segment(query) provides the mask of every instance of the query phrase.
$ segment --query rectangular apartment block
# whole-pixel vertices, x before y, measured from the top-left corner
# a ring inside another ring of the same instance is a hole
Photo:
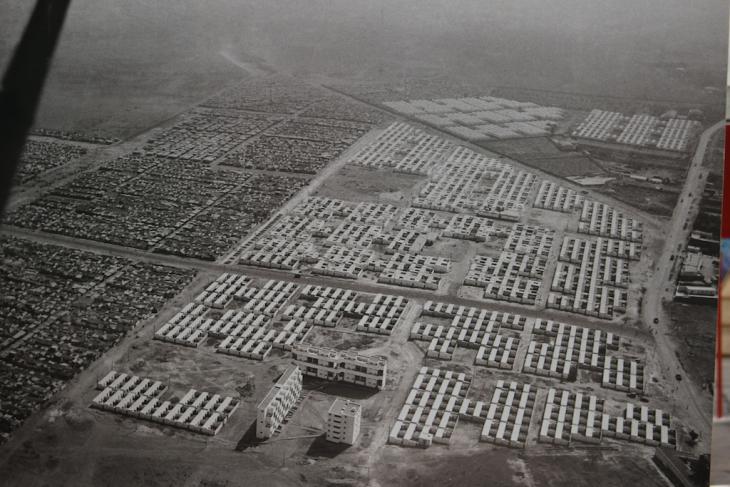
[[[302,373],[298,366],[293,366],[288,368],[257,407],[257,417],[256,434],[257,438],[261,439],[270,438],[280,426],[286,416],[301,395],[302,387]]]
[[[328,412],[326,439],[331,442],[338,443],[342,443],[350,445],[354,445],[359,435],[362,409],[361,405],[352,401],[337,398],[333,403]]]
[[[322,347],[300,344],[292,349],[292,360],[302,369],[302,373],[310,376],[328,380],[345,382],[381,390],[385,387],[387,370],[387,360],[383,357],[371,357],[351,352],[344,352]]]

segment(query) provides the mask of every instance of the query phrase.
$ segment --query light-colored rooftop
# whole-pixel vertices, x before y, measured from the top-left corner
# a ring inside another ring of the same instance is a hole
[[[328,412],[330,414],[336,414],[348,416],[354,416],[360,414],[362,407],[361,405],[355,402],[345,399],[337,398],[332,404]]]

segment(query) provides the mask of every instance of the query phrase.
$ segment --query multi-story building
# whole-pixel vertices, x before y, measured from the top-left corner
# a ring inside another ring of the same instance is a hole
[[[350,352],[343,352],[332,349],[303,344],[299,344],[292,349],[293,362],[301,368],[303,374],[331,381],[340,381],[382,390],[386,385],[387,362],[385,357],[377,356],[372,357]]]
[[[326,438],[328,441],[336,443],[344,443],[350,445],[354,445],[359,434],[361,421],[361,413],[362,409],[361,405],[352,401],[337,398],[329,409],[328,414]]]
[[[257,414],[256,435],[258,439],[263,439],[271,437],[281,424],[286,416],[300,396],[302,389],[302,373],[299,367],[295,366],[291,366],[284,373],[273,387],[260,403],[257,407]]]

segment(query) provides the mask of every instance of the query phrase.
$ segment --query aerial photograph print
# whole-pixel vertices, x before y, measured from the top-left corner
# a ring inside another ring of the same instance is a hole
[[[728,0],[217,0],[3,0],[0,4],[0,162],[4,175],[0,222],[0,486],[16,487],[320,487],[708,487],[713,414],[728,51]]]

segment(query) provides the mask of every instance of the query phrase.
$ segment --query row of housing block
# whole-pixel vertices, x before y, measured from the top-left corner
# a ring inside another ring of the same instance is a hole
[[[387,360],[380,356],[369,356],[347,351],[340,351],[324,347],[317,347],[312,345],[300,344],[292,348],[292,361],[301,368],[303,374],[318,378],[336,382],[344,382],[381,390],[385,387],[387,376]]]
[[[615,112],[594,109],[586,117],[572,132],[573,136],[579,138],[583,142],[591,140],[606,143],[615,143],[649,149],[656,149],[681,153],[689,150],[691,141],[701,128],[700,122],[682,117],[666,119],[647,114],[640,113],[631,115]]]
[[[632,404],[627,404],[623,417],[610,417],[605,411],[605,401],[593,395],[550,388],[547,395],[538,441],[563,445],[568,445],[575,441],[590,443],[599,443],[604,437],[609,438],[624,439],[653,446],[676,446],[676,432],[671,429],[669,416],[660,410],[653,410],[645,406],[637,407]],[[530,422],[528,418],[521,433],[525,439]],[[519,391],[519,386],[513,384],[509,388],[513,391]],[[524,391],[528,390],[529,386],[523,386],[522,400],[524,400]],[[492,420],[491,407],[486,421]],[[506,402],[514,401],[513,397],[508,396]],[[498,385],[497,391],[506,387]],[[517,438],[513,428],[512,438]],[[523,441],[515,446],[525,446]],[[519,417],[514,415],[516,422]]]
[[[565,390],[549,388],[538,440],[544,442],[567,445],[574,441],[597,443],[601,441],[601,428],[604,409],[604,401],[593,395],[587,395],[580,392],[575,393]]]
[[[566,380],[580,368],[596,371],[602,371],[605,365],[606,351],[611,350],[618,350],[620,345],[620,337],[612,333],[596,329],[571,325],[550,320],[536,319],[533,329],[532,339],[529,344],[522,371],[527,373]]]
[[[584,198],[575,190],[561,186],[551,181],[545,180],[541,182],[533,207],[560,212],[570,213],[583,202]]]
[[[620,357],[607,356],[605,362],[602,379],[602,387],[612,389],[624,392],[635,393],[641,393],[644,389],[644,366],[640,361],[633,359],[628,359]]]
[[[333,327],[337,325],[342,317],[347,317],[359,319],[356,327],[356,331],[386,335],[390,335],[404,313],[409,300],[400,296],[376,294],[371,302],[362,301],[354,291],[345,290],[334,288],[308,285],[303,288],[300,298],[309,302],[305,304],[291,304],[284,312],[285,317],[304,320],[319,326]]]
[[[459,419],[472,422],[483,423],[480,440],[510,447],[522,448],[526,445],[530,421],[537,393],[537,389],[527,384],[523,385],[513,382],[498,381],[490,402],[476,401],[466,398],[472,378],[464,373],[431,368],[422,367],[414,381],[413,385],[397,419],[391,429],[388,440],[390,444],[426,448],[435,443],[448,444]]]
[[[494,326],[488,327],[494,322],[480,322],[473,318],[467,318],[455,317],[451,324],[445,326],[419,322],[413,325],[410,335],[411,340],[429,341],[425,356],[450,361],[457,346],[477,349],[475,364],[512,370],[519,341],[517,337],[485,332],[486,327],[494,330]]]
[[[463,373],[432,368],[422,367],[416,377],[398,417],[390,431],[387,443],[405,446],[426,448],[434,443],[448,444],[463,407],[465,413],[474,412],[473,408],[469,411],[469,402],[466,397],[471,381],[471,377]],[[479,410],[483,409],[480,405]]]
[[[507,233],[502,252],[496,257],[478,255],[473,258],[464,280],[464,285],[484,288],[484,298],[502,300],[527,304],[534,304],[538,298],[543,276],[553,244],[555,232],[545,227],[517,223],[511,227]]]
[[[459,306],[431,301],[426,301],[421,316],[450,319],[449,324],[438,324],[427,321],[420,321],[414,324],[411,330],[410,339],[429,342],[426,352],[426,356],[446,360],[452,359],[454,351],[459,347],[477,350],[475,364],[508,369],[513,368],[517,348],[520,340],[515,336],[500,333],[500,329],[522,331],[527,320],[522,316],[479,308]]]
[[[402,318],[409,300],[400,296],[377,294],[369,301],[362,300],[355,291],[319,286],[305,286],[298,295],[299,303],[287,305],[300,287],[290,282],[270,280],[261,287],[253,287],[249,279],[244,276],[225,273],[207,287],[218,296],[213,302],[217,310],[218,304],[227,307],[235,300],[237,308],[227,309],[218,319],[208,318],[210,308],[201,302],[188,304],[160,328],[155,334],[155,339],[193,347],[197,347],[209,337],[218,338],[217,352],[258,360],[265,360],[274,348],[288,351],[296,344],[303,342],[313,326],[335,327],[344,316],[359,319],[355,329],[362,332],[389,335]],[[201,297],[200,301],[205,301],[210,297]]]
[[[613,417],[605,413],[605,401],[596,396],[549,388],[538,441],[557,444],[568,445],[575,441],[593,443],[599,443],[604,437],[630,441],[655,446],[676,446],[676,432],[671,429],[670,416],[659,409],[651,409],[645,406],[637,407],[633,404],[627,403],[623,416]]]
[[[434,165],[444,158],[454,146],[443,138],[433,135],[402,122],[394,122],[381,132],[372,143],[364,147],[349,160],[350,163],[367,167],[384,168],[389,168],[396,172],[400,172],[409,174],[428,175],[433,171]]]
[[[530,422],[537,393],[537,389],[529,384],[521,384],[514,382],[507,382],[499,380],[492,397],[480,438],[483,441],[516,448],[524,448],[526,445]]]
[[[97,388],[102,390],[93,400],[93,406],[100,409],[111,411],[121,414],[208,435],[216,435],[239,405],[239,401],[234,398],[190,389],[178,403],[160,399],[167,388],[162,382],[115,371],[111,371],[97,383]]]
[[[621,245],[620,241],[600,238],[596,240],[566,236],[561,247],[559,258],[551,284],[547,305],[549,307],[611,320],[615,315],[626,311],[628,298],[628,287],[630,282],[629,259],[638,258],[637,243],[629,242]],[[616,255],[627,255],[627,259]]]
[[[669,415],[658,409],[650,409],[645,406],[638,407],[628,402],[622,416],[613,417],[604,413],[602,421],[602,437],[629,441],[653,446],[676,447],[677,441],[676,430],[671,427],[671,419]]]
[[[209,337],[220,339],[216,352],[258,360],[264,360],[274,347],[289,351],[292,345],[305,339],[313,324],[302,320],[290,320],[284,323],[274,323],[274,318],[299,287],[291,282],[268,280],[261,288],[252,286],[249,278],[241,275],[224,273],[198,296],[196,303],[190,303],[157,330],[154,338],[160,340],[192,347],[197,347]],[[228,306],[236,300],[238,308],[226,310],[223,315],[216,319],[210,318],[209,309],[217,310]]]
[[[264,439],[269,438],[277,432],[301,396],[302,388],[302,374],[300,369],[295,366],[290,366],[285,371],[272,388],[257,406],[256,436],[260,439]]]
[[[589,200],[585,200],[581,212],[578,230],[581,233],[606,237],[634,242],[642,242],[642,223],[639,221],[623,214],[614,208],[603,203]]]
[[[447,258],[421,255],[422,248],[435,237],[431,227],[427,222],[425,228],[417,229],[404,227],[398,223],[395,228],[386,228],[403,210],[388,204],[362,202],[353,207],[342,201],[315,197],[306,199],[285,215],[277,215],[251,240],[240,247],[238,257],[240,263],[291,270],[305,264],[314,264],[309,268],[313,274],[352,279],[358,279],[367,270],[378,274],[378,282],[416,288],[437,289],[441,280],[440,274],[447,272],[451,264]],[[421,221],[418,216],[412,215],[406,219],[412,218]]]

